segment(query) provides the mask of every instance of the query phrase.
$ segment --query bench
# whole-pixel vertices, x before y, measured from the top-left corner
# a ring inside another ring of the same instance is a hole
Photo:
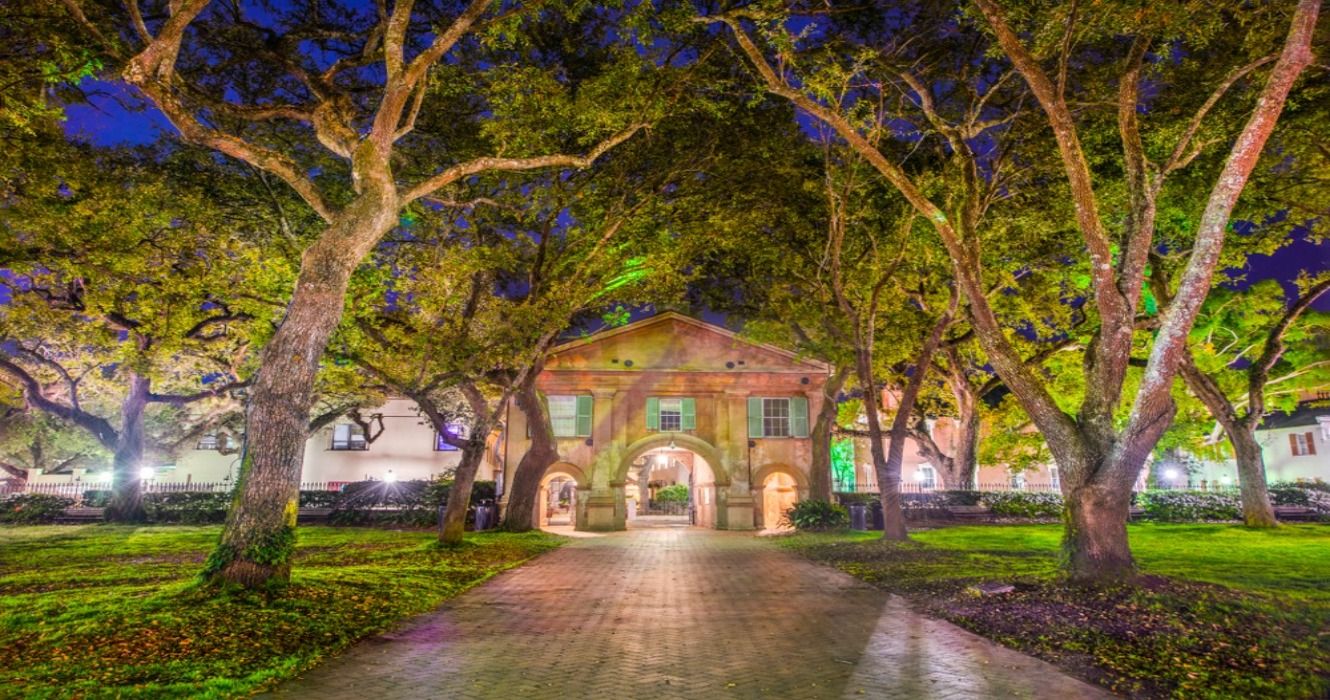
[[[1317,511],[1312,508],[1304,506],[1288,505],[1277,505],[1272,507],[1276,519],[1287,521],[1308,521],[1316,519],[1317,515]]]
[[[99,522],[103,521],[104,508],[78,507],[71,507],[64,510],[60,515],[55,518],[55,523],[66,524],[83,524]]]
[[[945,507],[946,516],[956,520],[990,520],[992,517],[992,512],[987,507],[976,505],[950,505]]]

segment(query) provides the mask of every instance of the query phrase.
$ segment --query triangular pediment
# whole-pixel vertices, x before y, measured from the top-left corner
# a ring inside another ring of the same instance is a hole
[[[569,370],[635,371],[655,370],[734,372],[826,372],[827,364],[773,346],[745,340],[727,329],[674,312],[666,312],[625,326],[604,331],[558,346],[552,350],[545,368],[550,371]]]

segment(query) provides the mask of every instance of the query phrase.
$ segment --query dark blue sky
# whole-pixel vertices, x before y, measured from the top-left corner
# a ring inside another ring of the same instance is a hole
[[[161,114],[137,96],[135,92],[121,83],[86,80],[82,86],[89,92],[89,103],[70,105],[67,109],[66,133],[69,137],[105,146],[147,144],[165,135],[175,135],[175,130]],[[1330,237],[1316,244],[1300,233],[1296,240],[1270,256],[1254,256],[1249,259],[1245,273],[1248,281],[1279,279],[1290,293],[1294,290],[1291,282],[1301,269],[1314,273],[1330,270]],[[1330,295],[1324,295],[1315,307],[1330,313]]]

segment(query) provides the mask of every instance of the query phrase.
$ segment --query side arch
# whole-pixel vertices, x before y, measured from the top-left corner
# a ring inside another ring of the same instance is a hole
[[[572,478],[576,483],[578,489],[588,489],[592,485],[590,480],[582,469],[573,463],[565,461],[556,461],[547,467],[541,477],[541,483],[544,484],[553,474],[565,474]]]
[[[692,451],[704,459],[712,471],[716,488],[729,487],[731,482],[730,474],[719,450],[702,439],[684,433],[657,433],[637,440],[628,446],[618,464],[611,483],[612,486],[621,486],[627,482],[628,474],[634,461],[644,453],[655,448],[668,446],[671,441],[678,447]]]
[[[783,463],[769,463],[760,468],[754,475],[750,487],[755,490],[760,490],[764,488],[767,480],[771,475],[779,473],[788,475],[795,481],[797,489],[802,493],[807,493],[810,488],[810,481],[807,475],[801,470]]]

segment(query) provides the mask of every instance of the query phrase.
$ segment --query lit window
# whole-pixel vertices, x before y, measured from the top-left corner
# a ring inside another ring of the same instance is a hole
[[[925,489],[932,489],[936,488],[936,470],[930,465],[920,465],[916,473],[916,480],[920,488]]]
[[[682,430],[683,408],[683,400],[679,398],[660,398],[659,403],[659,431],[676,432]]]
[[[446,429],[447,436],[455,439],[463,439],[467,437],[466,427],[458,423],[447,424]],[[445,439],[445,435],[436,432],[436,438],[435,451],[455,451],[459,449]]]
[[[1059,469],[1055,466],[1049,467],[1050,477],[1050,484],[1052,488],[1056,490],[1060,489],[1060,480]]]
[[[785,398],[766,398],[762,400],[763,437],[788,437],[790,433],[790,419],[789,400]]]
[[[222,441],[219,441],[219,436],[212,434],[206,434],[201,436],[196,445],[196,450],[217,450]]]
[[[330,450],[366,450],[368,446],[363,430],[359,425],[348,423],[338,423],[333,426],[333,436]]]

